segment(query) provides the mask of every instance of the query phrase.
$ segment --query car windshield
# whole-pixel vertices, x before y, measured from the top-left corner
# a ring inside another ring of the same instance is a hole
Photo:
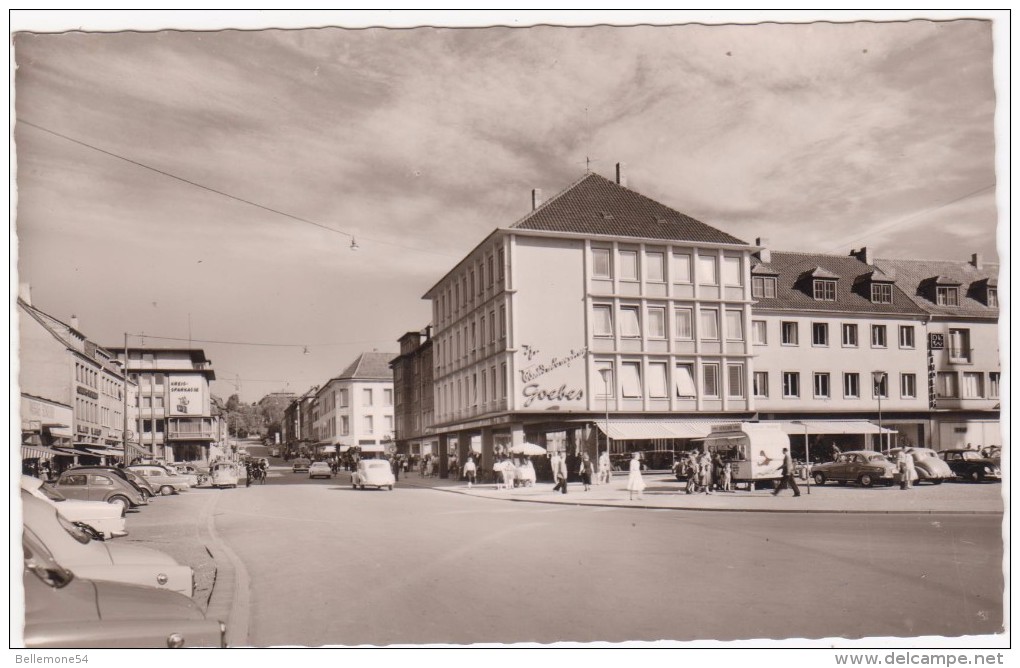
[[[388,463],[384,461],[378,460],[369,461],[365,462],[366,468],[388,468]]]
[[[56,502],[61,502],[68,500],[62,494],[53,488],[48,483],[44,483],[39,487],[39,491],[50,500]]]
[[[883,455],[879,454],[872,455],[866,456],[866,461],[874,463],[881,463],[890,461]]]
[[[965,460],[973,461],[978,460],[982,458],[979,452],[973,451],[965,451],[961,453],[961,458]]]

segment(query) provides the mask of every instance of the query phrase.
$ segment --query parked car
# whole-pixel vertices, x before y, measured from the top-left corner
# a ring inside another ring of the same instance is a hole
[[[310,460],[306,458],[298,458],[293,461],[292,468],[293,472],[308,472],[310,465]]]
[[[118,541],[108,542],[96,542],[80,529],[65,519],[49,504],[23,491],[21,495],[25,534],[31,533],[62,565],[81,577],[89,579],[106,580],[149,586],[178,592],[191,597],[194,587],[194,574],[189,566],[180,564],[167,554],[149,548],[122,544]]]
[[[941,459],[936,451],[928,448],[912,447],[911,454],[918,477],[917,482],[930,482],[934,484],[941,484],[944,480],[953,479],[955,475],[949,466]],[[895,448],[888,451],[889,458],[895,462],[902,448]]]
[[[102,469],[71,469],[61,474],[53,485],[56,490],[69,499],[96,501],[118,504],[125,510],[145,505],[148,503],[135,488],[126,481],[109,471]]]
[[[128,535],[125,525],[126,509],[120,504],[115,504],[99,501],[87,501],[67,498],[48,484],[34,477],[23,475],[21,479],[21,489],[50,504],[66,519],[73,523],[85,525],[104,539]]]
[[[218,488],[222,488],[227,487],[236,488],[242,475],[240,465],[229,461],[220,461],[213,464],[211,468],[211,486]]]
[[[1001,479],[1001,470],[992,460],[982,456],[979,451],[963,449],[950,449],[938,453],[956,475],[973,482],[981,482],[986,479]]]
[[[203,469],[192,464],[182,463],[177,463],[170,467],[164,467],[172,470],[170,471],[187,479],[192,487],[197,487],[206,484],[209,479],[209,473],[208,469]]]
[[[80,466],[67,469],[69,471],[88,471],[97,472],[101,471],[119,477],[133,487],[146,502],[155,497],[159,493],[145,479],[135,473],[124,468],[120,468],[112,466]]]
[[[872,487],[877,483],[890,485],[898,480],[898,473],[894,464],[885,456],[879,452],[869,451],[851,451],[840,454],[835,461],[814,465],[812,471],[813,481],[818,485],[822,485],[831,480],[843,485],[849,482],[856,482],[863,487]]]
[[[363,489],[367,486],[372,486],[381,489],[385,487],[391,491],[395,483],[395,478],[388,461],[383,459],[363,459],[358,461],[356,468],[352,475],[352,487]]]
[[[190,489],[191,485],[187,478],[172,473],[164,467],[155,465],[131,465],[126,470],[134,472],[147,480],[151,486],[159,490],[160,494],[165,496]]]
[[[221,622],[207,618],[191,598],[174,592],[117,582],[95,581],[78,576],[57,560],[43,542],[29,530],[23,534],[23,571],[25,619],[23,637],[26,648],[141,648],[226,647],[226,626]]]
[[[313,462],[308,469],[308,475],[309,479],[318,477],[331,478],[333,474],[330,466],[325,462]]]

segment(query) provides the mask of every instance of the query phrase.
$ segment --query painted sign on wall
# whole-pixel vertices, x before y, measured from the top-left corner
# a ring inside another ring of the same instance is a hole
[[[198,374],[193,376],[172,376],[169,380],[168,386],[169,392],[170,412],[171,416],[203,415],[204,409],[204,378]]]

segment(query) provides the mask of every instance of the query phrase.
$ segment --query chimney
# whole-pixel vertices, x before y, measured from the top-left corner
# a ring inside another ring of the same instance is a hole
[[[874,258],[872,250],[866,247],[863,247],[859,249],[852,249],[850,255],[857,258],[860,261],[868,265],[874,265]]]
[[[762,247],[760,251],[757,252],[757,256],[762,262],[767,264],[771,262],[771,252],[768,247],[769,243],[769,239],[760,237],[755,239],[755,245]]]
[[[534,211],[541,206],[542,202],[542,190],[537,188],[532,190],[532,205]]]
[[[31,288],[29,282],[19,283],[19,298],[23,301],[30,306],[32,305],[31,296]]]
[[[70,324],[71,328],[75,330],[80,331],[79,326],[79,321],[77,315],[72,315],[70,319]]]
[[[626,188],[627,182],[625,171],[625,163],[619,162],[616,165],[616,184]]]
[[[430,340],[431,339],[432,331],[433,326],[430,324],[425,327],[424,332],[425,337],[426,341]]]
[[[975,269],[980,270],[982,269],[982,255],[979,253],[972,253],[970,263]]]

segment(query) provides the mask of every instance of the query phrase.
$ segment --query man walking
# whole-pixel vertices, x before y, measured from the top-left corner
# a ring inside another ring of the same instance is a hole
[[[794,497],[800,497],[800,492],[794,474],[794,467],[792,459],[787,448],[783,448],[782,479],[779,486],[772,492],[773,496],[778,496],[779,492],[789,486],[794,493]]]
[[[553,491],[559,491],[563,494],[567,494],[567,468],[565,455],[555,454],[552,463],[552,469],[553,475],[556,481]]]

